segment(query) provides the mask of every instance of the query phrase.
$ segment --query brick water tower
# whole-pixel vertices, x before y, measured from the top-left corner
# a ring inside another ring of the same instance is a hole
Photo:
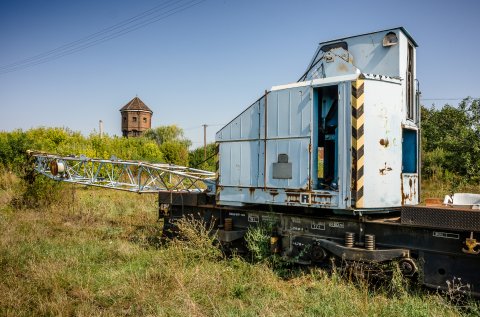
[[[141,136],[144,131],[151,128],[151,118],[153,114],[152,110],[142,101],[137,97],[135,97],[124,106],[120,109],[122,120],[122,133],[123,137],[134,137]]]

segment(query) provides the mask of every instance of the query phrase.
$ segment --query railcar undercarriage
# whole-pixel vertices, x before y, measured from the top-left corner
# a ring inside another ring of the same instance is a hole
[[[480,245],[475,238],[480,230],[480,211],[450,208],[405,207],[386,216],[338,216],[325,210],[320,216],[307,208],[263,206],[235,207],[216,206],[214,197],[201,193],[159,193],[159,215],[164,218],[166,232],[174,228],[176,219],[188,216],[204,220],[208,224],[213,222],[220,241],[227,244],[241,240],[249,227],[267,224],[272,228],[271,250],[288,260],[303,264],[314,265],[329,261],[332,257],[343,260],[377,264],[398,261],[403,274],[407,276],[418,275],[420,283],[432,288],[447,289],[449,284],[456,280],[462,281],[474,297],[480,297],[480,274],[478,270],[480,266]],[[463,217],[462,224],[458,220],[458,215]]]

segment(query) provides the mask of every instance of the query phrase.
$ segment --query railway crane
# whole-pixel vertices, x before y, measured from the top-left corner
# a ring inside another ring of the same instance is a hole
[[[117,160],[96,160],[83,157],[65,157],[33,152],[36,171],[56,180],[137,192],[154,192],[159,194],[159,212],[165,220],[165,230],[174,228],[176,220],[187,215],[202,218],[216,227],[219,241],[231,244],[242,240],[249,227],[267,223],[274,228],[271,239],[272,252],[304,264],[318,264],[332,257],[348,261],[379,263],[398,261],[405,276],[418,275],[421,283],[434,288],[444,288],[456,278],[469,285],[471,293],[480,297],[480,195],[458,194],[438,206],[420,206],[420,135],[419,86],[416,74],[416,42],[403,27],[321,42],[298,81],[273,87],[216,133],[216,173],[165,164],[155,164]]]

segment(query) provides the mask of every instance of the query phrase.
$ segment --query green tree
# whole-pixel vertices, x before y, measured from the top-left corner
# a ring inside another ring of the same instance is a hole
[[[189,156],[189,166],[200,169],[211,171],[215,171],[216,168],[215,163],[215,157],[216,147],[215,143],[209,143],[206,148],[207,152],[207,160],[205,160],[205,155],[203,146],[190,151]]]
[[[157,142],[158,145],[162,145],[163,143],[171,141],[175,141],[183,143],[189,147],[192,143],[187,139],[185,138],[183,129],[175,125],[171,125],[167,126],[162,126],[151,129],[145,131],[144,136]]]
[[[185,166],[188,166],[188,149],[191,145],[191,141],[185,138],[183,129],[175,125],[171,125],[169,126],[162,126],[152,129],[147,130],[143,135],[147,138],[153,140],[157,143],[164,157],[164,160],[168,163]]]
[[[160,149],[164,156],[165,161],[168,163],[184,166],[188,166],[188,147],[184,143],[177,141],[168,141],[160,144]]]
[[[465,114],[469,125],[479,139],[480,137],[480,98],[475,99],[468,97],[463,100],[460,104],[459,107]]]
[[[480,99],[465,98],[460,104],[458,108],[447,104],[440,109],[422,107],[422,143],[423,171],[425,175],[434,178],[440,177],[452,181],[472,182],[475,183],[480,181]]]

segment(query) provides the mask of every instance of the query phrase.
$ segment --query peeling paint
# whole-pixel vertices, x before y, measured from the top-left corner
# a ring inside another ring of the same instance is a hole
[[[386,161],[385,164],[383,168],[379,169],[380,175],[386,175],[388,171],[389,172],[392,171],[392,168],[388,166],[387,165]]]

